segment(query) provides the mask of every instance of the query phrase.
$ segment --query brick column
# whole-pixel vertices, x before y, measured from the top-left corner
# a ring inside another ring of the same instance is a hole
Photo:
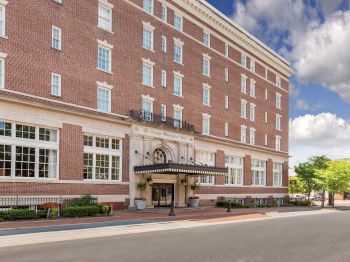
[[[130,140],[128,135],[127,134],[123,140],[122,138],[122,181],[125,182],[129,182],[129,164],[130,146]]]
[[[284,187],[288,187],[288,178],[289,170],[288,161],[286,161],[283,163],[282,174],[282,186]]]
[[[82,128],[83,127],[69,124],[63,124],[60,134],[60,175],[60,180],[83,180],[83,155],[84,139],[83,135]]]
[[[224,151],[220,150],[217,150],[216,156],[216,160],[215,165],[218,167],[225,167],[225,162],[224,158],[225,156]],[[218,185],[224,185],[225,183],[225,177],[223,176],[216,176],[215,179],[215,184]]]
[[[244,185],[251,185],[251,157],[250,155],[246,155],[244,158]]]
[[[273,184],[273,163],[272,159],[268,159],[267,163],[266,174],[266,186],[272,186]]]

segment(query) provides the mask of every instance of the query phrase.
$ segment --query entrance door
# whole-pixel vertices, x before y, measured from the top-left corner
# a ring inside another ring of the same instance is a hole
[[[153,184],[152,189],[152,200],[153,204],[155,207],[166,206],[170,206],[172,201],[174,200],[174,184]]]

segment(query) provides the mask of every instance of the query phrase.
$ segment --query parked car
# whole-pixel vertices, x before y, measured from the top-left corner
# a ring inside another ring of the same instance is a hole
[[[318,201],[322,201],[322,199],[323,193],[318,193],[316,196],[316,200]]]
[[[289,195],[290,199],[302,200],[306,198],[307,197],[303,194],[291,194]]]

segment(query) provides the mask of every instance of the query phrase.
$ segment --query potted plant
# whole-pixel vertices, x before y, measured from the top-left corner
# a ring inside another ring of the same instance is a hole
[[[138,191],[140,192],[140,197],[135,198],[135,205],[137,210],[144,210],[146,207],[146,200],[143,196],[143,192],[146,190],[146,186],[147,186],[146,182],[142,181],[139,181],[136,186]]]
[[[199,184],[192,184],[190,187],[193,192],[193,196],[189,197],[189,201],[190,207],[198,207],[199,201],[199,196],[196,196],[195,193],[199,188]]]

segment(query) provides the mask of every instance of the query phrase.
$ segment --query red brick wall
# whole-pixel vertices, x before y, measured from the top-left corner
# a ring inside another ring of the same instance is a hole
[[[216,157],[216,161],[215,165],[218,167],[225,167],[225,162],[224,158],[225,156],[224,151],[220,150],[217,150]],[[225,176],[216,176],[215,179],[215,184],[218,185],[224,185],[225,183]]]
[[[122,181],[125,182],[129,182],[129,159],[130,151],[129,153],[130,145],[130,140],[128,135],[127,134],[123,140],[122,139],[123,146],[123,150],[122,148],[123,153],[122,160]]]
[[[81,125],[79,126],[68,124],[64,124],[60,132],[60,160],[60,180],[83,180],[83,148],[84,138]]]
[[[246,185],[251,185],[251,157],[250,155],[246,155],[244,158],[244,179],[243,184]]]
[[[283,164],[282,179],[282,186],[284,187],[288,187],[288,181],[289,167],[288,162],[284,162]]]
[[[266,172],[266,186],[272,186],[273,184],[273,163],[272,159],[268,159],[267,163]]]

